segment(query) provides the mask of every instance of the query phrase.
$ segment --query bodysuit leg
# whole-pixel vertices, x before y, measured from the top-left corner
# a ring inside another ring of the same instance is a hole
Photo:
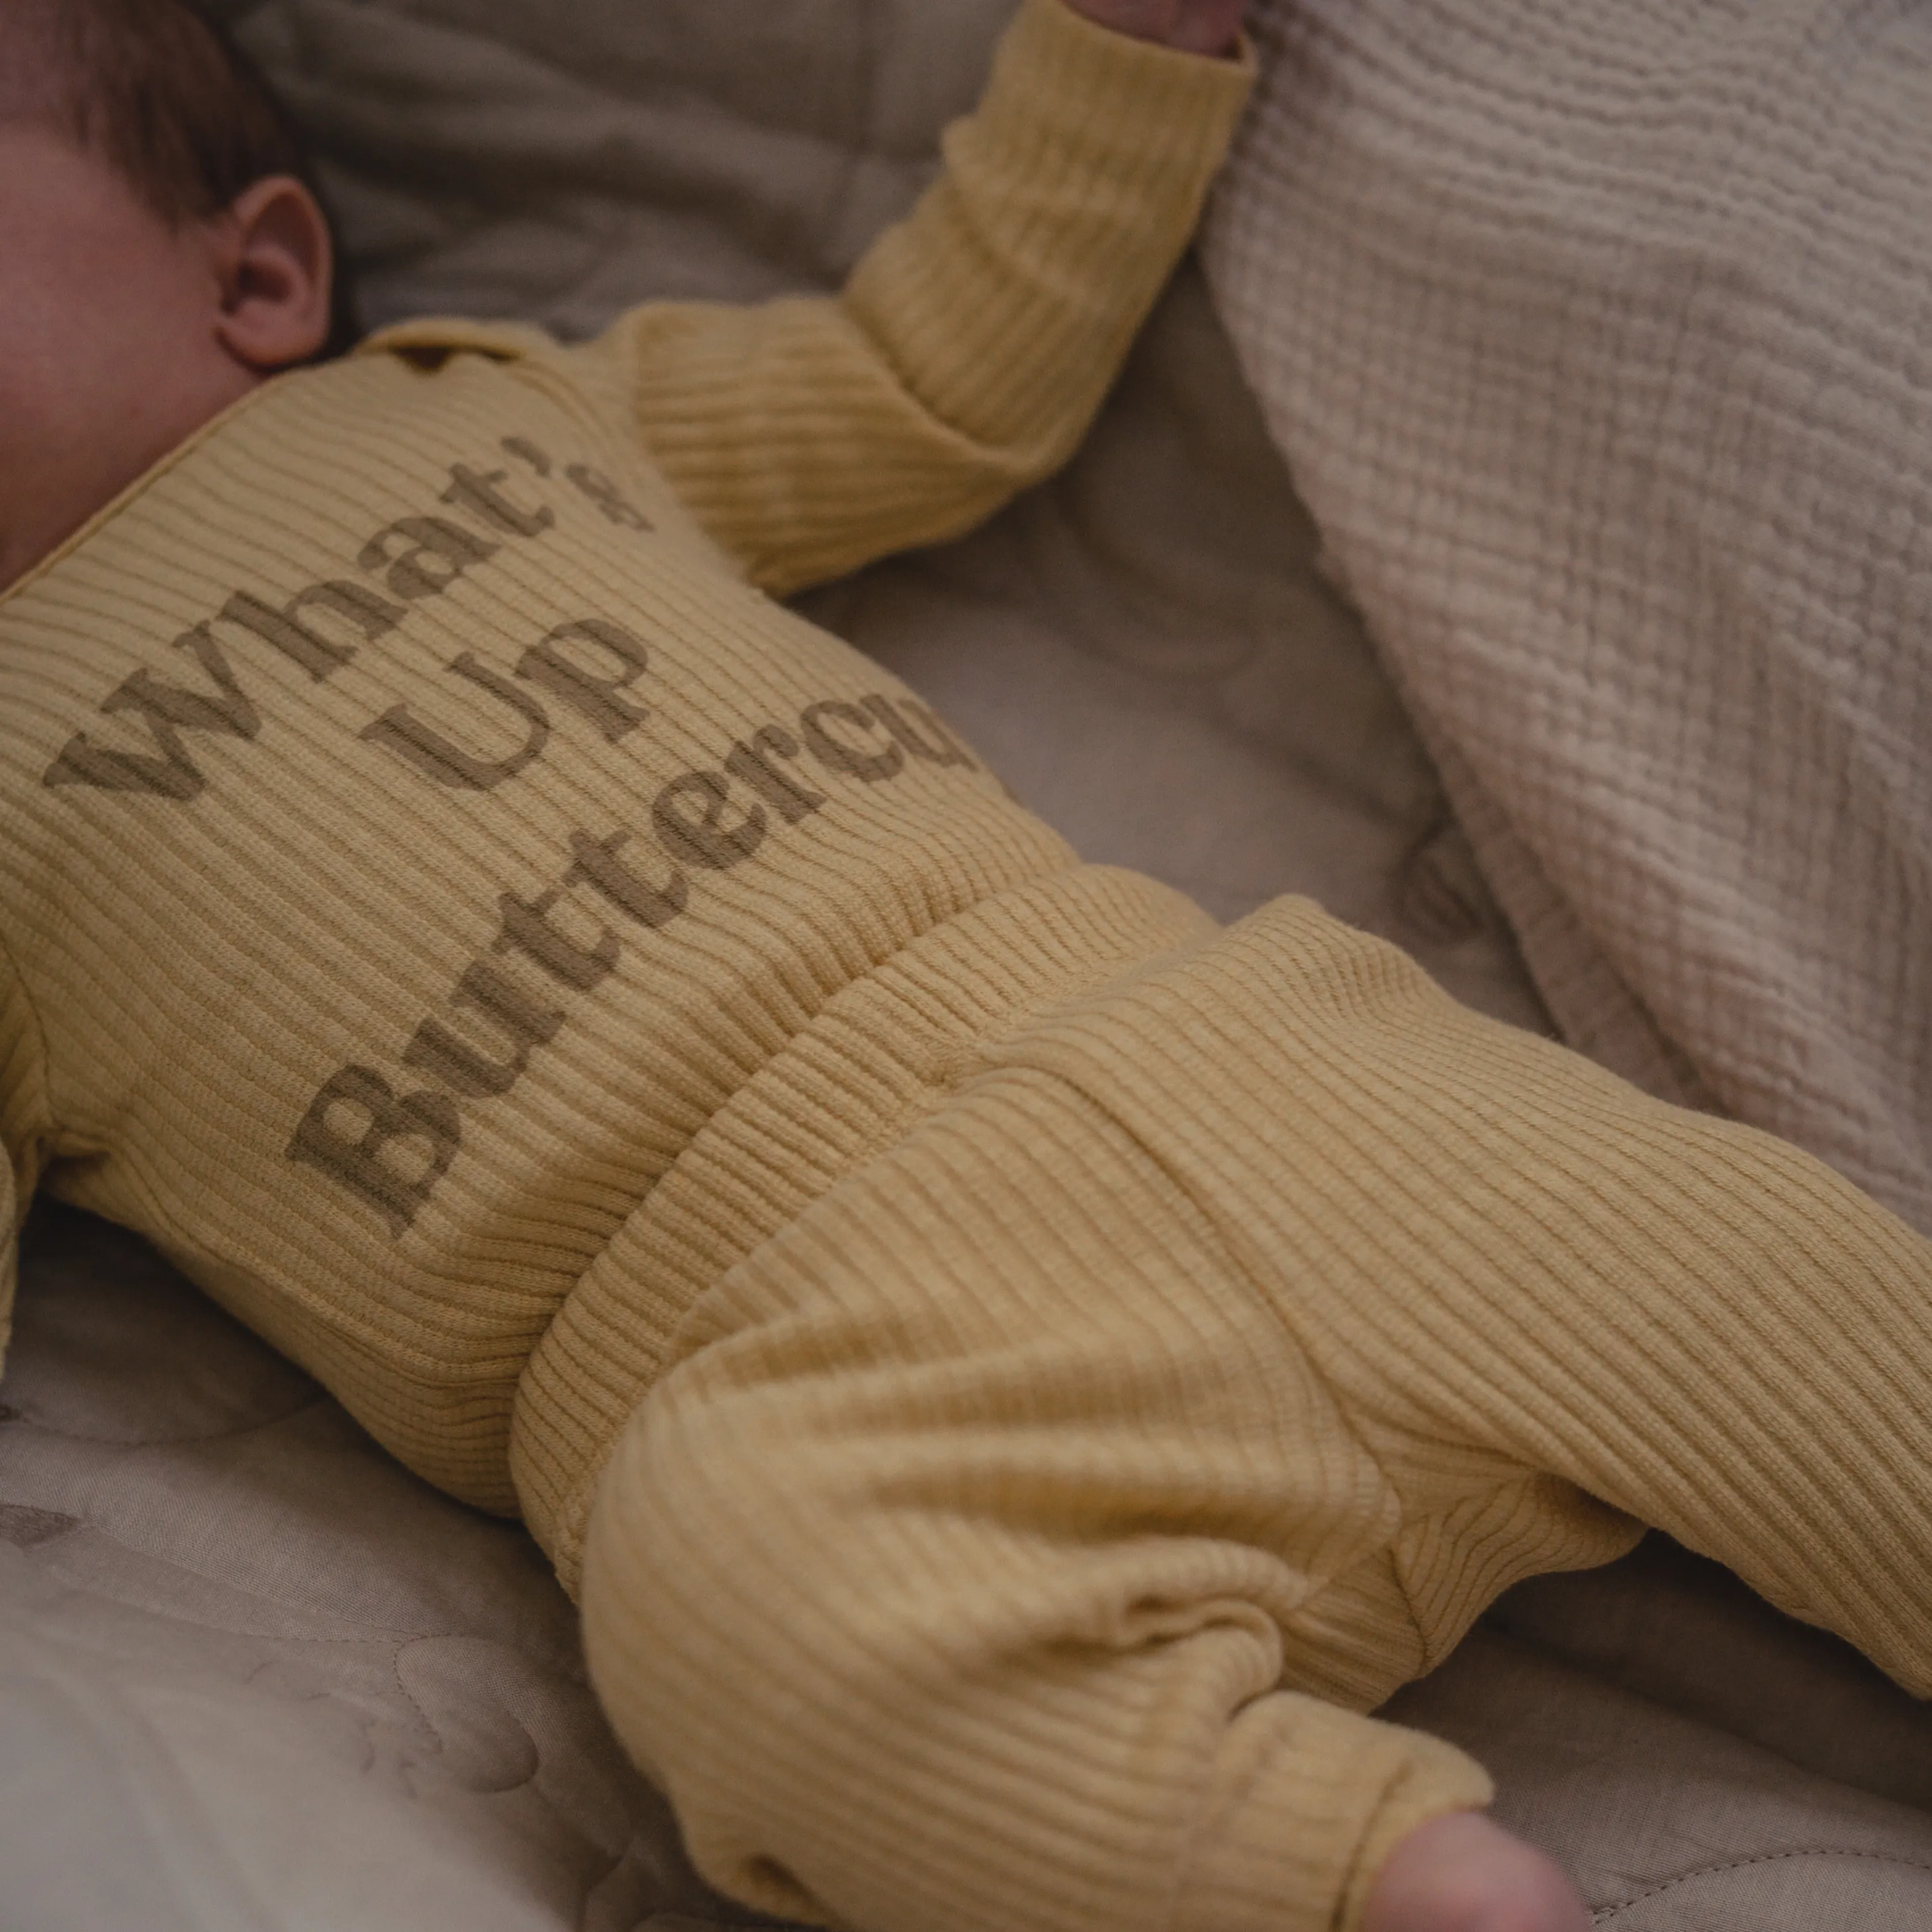
[[[896,1932],[1028,1928],[1295,1932],[1353,1924],[1381,1857],[1416,1822],[1487,1796],[1480,1772],[1451,1748],[1359,1714],[1442,1656],[1495,1594],[1526,1574],[1607,1560],[1651,1522],[1731,1564],[1777,1603],[1850,1636],[1914,1691],[1932,1689],[1932,1625],[1922,1586],[1932,1548],[1932,1258],[1925,1244],[1816,1163],[1761,1135],[1660,1106],[1563,1051],[1455,1007],[1401,956],[1292,901],[988,1046],[950,1102],[748,1257],[692,1313],[670,1372],[622,1435],[598,1490],[584,1597],[593,1675],[622,1737],[670,1792],[700,1870],[766,1910]]]

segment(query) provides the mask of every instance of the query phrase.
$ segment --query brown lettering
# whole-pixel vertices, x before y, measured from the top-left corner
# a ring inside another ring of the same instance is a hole
[[[580,463],[566,466],[566,477],[612,522],[639,531],[650,531],[654,527],[648,518],[622,496],[615,483],[602,472]]]
[[[529,538],[541,534],[554,525],[555,513],[546,505],[525,510],[494,487],[508,480],[508,472],[500,470],[482,474],[460,463],[451,466],[452,483],[439,500],[445,503],[469,511],[485,523],[514,536]]]
[[[684,874],[674,866],[664,886],[653,888],[615,855],[630,839],[629,833],[620,831],[601,842],[580,832],[572,834],[571,843],[575,862],[566,878],[566,884],[587,883],[620,910],[649,928],[664,926],[686,909],[689,892]]]
[[[747,784],[778,812],[787,824],[796,824],[826,803],[825,795],[808,789],[773,763],[774,759],[795,760],[802,750],[800,742],[778,726],[767,726],[758,731],[749,741],[736,743],[724,763],[724,770]]]
[[[304,613],[327,611],[356,632],[366,644],[395,630],[406,613],[365,587],[348,582],[330,582],[310,586],[279,609],[248,592],[239,591],[230,598],[218,620],[232,622],[267,642],[320,682],[354,658],[355,646],[322,636],[311,621],[304,622]]]
[[[620,953],[616,937],[607,928],[602,928],[597,942],[586,949],[560,932],[550,916],[563,896],[553,890],[528,903],[507,893],[500,901],[504,926],[496,950],[501,951],[513,947],[524,952],[559,982],[580,992],[596,986],[613,971]]]
[[[350,1065],[338,1072],[319,1091],[286,1150],[289,1160],[313,1166],[360,1198],[382,1217],[393,1237],[399,1237],[411,1226],[460,1148],[461,1126],[454,1102],[446,1093],[421,1090],[400,1096],[380,1075],[366,1067]],[[384,1158],[392,1148],[414,1148],[419,1157],[412,1170]],[[337,1125],[337,1117],[346,1109],[353,1123],[346,1131]]]
[[[79,784],[104,790],[143,792],[185,802],[199,796],[206,787],[206,777],[189,756],[181,733],[194,729],[252,740],[260,730],[260,713],[240,687],[206,622],[174,639],[176,648],[188,648],[219,689],[219,698],[162,682],[146,668],[136,671],[104,700],[99,708],[104,715],[136,712],[150,735],[160,755],[101,747],[82,733],[71,738],[43,778],[47,788]]]
[[[468,968],[448,1000],[451,1006],[479,1010],[501,1028],[510,1046],[509,1057],[502,1060],[487,1060],[475,1047],[435,1019],[424,1021],[402,1054],[402,1064],[469,1098],[487,1098],[506,1093],[526,1068],[530,1052],[554,1039],[566,1018],[560,1010],[542,1008],[530,1001],[499,971],[480,960]]]
[[[505,758],[492,761],[469,754],[415,717],[406,705],[397,705],[363,730],[359,736],[393,752],[436,783],[454,788],[490,790],[516,775],[540,754],[550,733],[549,718],[536,700],[466,652],[452,662],[448,669],[496,698],[526,721],[528,728],[523,743]]]
[[[646,646],[615,624],[598,620],[587,620],[557,627],[536,646],[526,651],[516,667],[516,675],[535,683],[589,718],[609,742],[616,742],[647,720],[649,708],[626,703],[616,694],[634,684],[649,668]],[[619,667],[614,676],[599,676],[561,647],[571,640],[586,642],[608,653]]]
[[[372,574],[382,574],[392,593],[406,603],[441,593],[470,566],[494,555],[500,546],[477,536],[443,518],[425,517],[401,518],[382,530],[363,548],[358,557],[358,567]]]
[[[908,700],[893,700],[880,694],[865,698],[863,708],[883,724],[894,739],[913,758],[944,766],[973,766],[974,761],[947,733],[934,713]],[[926,735],[922,736],[917,725],[923,725]]]
[[[824,721],[832,718],[854,728],[860,733],[870,734],[879,729],[878,721],[868,711],[855,704],[838,700],[827,700],[812,706],[802,716],[800,722],[805,742],[820,762],[831,770],[855,776],[867,782],[876,782],[894,776],[903,769],[906,755],[899,745],[889,738],[884,749],[876,753],[832,736]]]
[[[652,821],[659,842],[672,857],[710,869],[725,871],[751,857],[765,838],[767,820],[763,808],[752,805],[735,826],[726,827],[722,816],[730,797],[729,784],[722,774],[694,771],[672,781],[658,794],[652,808]],[[695,814],[683,808],[686,800],[697,802]]]
[[[548,478],[554,466],[550,458],[542,448],[527,439],[518,434],[502,438],[500,446],[506,453],[531,467],[539,478]]]

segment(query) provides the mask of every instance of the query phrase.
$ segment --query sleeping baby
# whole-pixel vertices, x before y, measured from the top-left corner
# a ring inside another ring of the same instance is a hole
[[[764,1912],[874,1932],[1567,1932],[1586,1918],[1554,1868],[1484,1819],[1485,1775],[1449,1745],[1366,1716],[1520,1577],[1610,1559],[1653,1523],[1932,1690],[1932,1247],[1816,1161],[1756,1132],[1657,1103],[1570,1052],[1459,1008],[1400,953],[1288,898],[1226,929],[1150,879],[1081,863],[910,691],[773,600],[886,552],[959,533],[1070,453],[1191,230],[1247,88],[1237,0],[1022,0],[979,110],[950,132],[940,178],[834,299],[645,305],[583,347],[515,326],[418,321],[329,358],[329,237],[270,103],[182,0],[0,0],[0,1224],[8,1248],[37,1189],[124,1223],[323,1381],[397,1456],[458,1498],[524,1520],[580,1603],[594,1684],[627,1749],[670,1795],[698,1868]]]

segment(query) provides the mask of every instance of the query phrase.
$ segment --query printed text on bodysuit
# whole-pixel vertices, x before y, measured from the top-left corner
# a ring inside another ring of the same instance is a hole
[[[400,1235],[412,1225],[460,1150],[463,1120],[458,1103],[501,1098],[566,1022],[562,1006],[533,998],[496,963],[507,953],[530,963],[559,994],[587,992],[610,976],[622,956],[621,929],[659,930],[686,911],[694,880],[741,865],[778,829],[802,824],[828,802],[814,780],[879,784],[920,764],[980,769],[931,712],[902,695],[824,699],[744,733],[710,766],[682,771],[658,789],[640,827],[576,831],[559,885],[532,899],[502,895],[497,936],[460,974],[441,1014],[424,1018],[398,1056],[415,1084],[402,1084],[361,1063],[343,1066],[322,1084],[290,1138],[288,1158],[318,1170]],[[265,642],[320,682],[332,677],[368,644],[398,628],[412,604],[438,595],[512,538],[538,538],[556,521],[549,504],[520,502],[506,491],[509,472],[454,464],[440,500],[490,532],[487,537],[441,514],[400,518],[380,530],[358,553],[358,566],[390,594],[351,578],[315,583],[279,606],[244,591],[174,640],[202,668],[209,687],[196,691],[137,670],[100,703],[104,716],[134,715],[151,736],[152,751],[115,748],[77,732],[46,770],[44,784],[127,792],[188,803],[207,788],[184,734],[198,732],[254,741],[263,722],[214,634],[224,624]],[[520,741],[496,758],[460,744],[400,704],[370,721],[358,734],[441,787],[494,790],[541,758],[553,730],[546,698],[579,714],[614,744],[644,724],[651,715],[635,692],[650,666],[646,644],[608,616],[584,616],[555,627],[524,652],[508,679],[464,652],[446,668],[502,703]],[[612,523],[646,534],[652,525],[607,476],[584,464],[559,466],[525,437],[508,436],[501,447],[542,479],[558,473]],[[577,887],[617,918],[591,938],[567,934],[557,916],[567,892]],[[496,1037],[489,1051],[452,1022],[458,1012],[482,1021]]]

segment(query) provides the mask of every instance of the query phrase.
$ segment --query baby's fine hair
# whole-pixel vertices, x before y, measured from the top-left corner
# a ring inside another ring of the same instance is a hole
[[[201,220],[226,207],[251,184],[272,174],[306,175],[301,146],[262,79],[213,22],[185,0],[0,0],[0,118],[52,123],[111,164],[155,212],[173,224]]]

